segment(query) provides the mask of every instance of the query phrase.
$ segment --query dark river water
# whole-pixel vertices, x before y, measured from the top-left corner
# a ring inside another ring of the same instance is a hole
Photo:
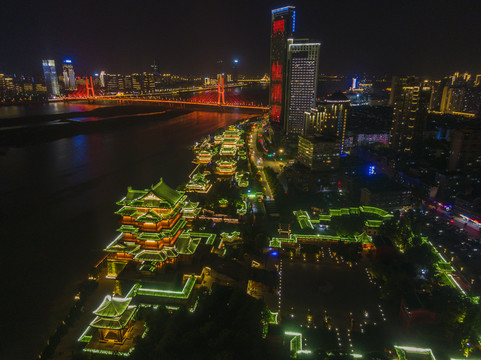
[[[55,114],[59,114],[68,112],[87,111],[92,110],[99,107],[103,107],[106,105],[82,104],[75,104],[59,102],[52,103],[43,103],[24,105],[0,106],[0,119],[10,118],[14,118],[26,116],[44,115]]]
[[[71,305],[74,285],[85,279],[88,271],[102,256],[102,250],[115,236],[118,220],[113,213],[117,208],[115,202],[122,198],[129,185],[145,189],[162,177],[174,188],[186,179],[193,167],[190,146],[201,137],[240,119],[253,116],[239,113],[220,113],[194,112],[168,120],[151,121],[96,134],[81,135],[19,148],[9,148],[0,158],[0,210],[1,214],[0,238],[2,246],[2,318],[0,344],[0,359],[28,359],[36,357]],[[38,114],[55,112],[78,111],[82,108],[62,104],[62,110],[58,111],[58,105],[41,105]],[[32,109],[3,109],[3,114],[32,115]]]

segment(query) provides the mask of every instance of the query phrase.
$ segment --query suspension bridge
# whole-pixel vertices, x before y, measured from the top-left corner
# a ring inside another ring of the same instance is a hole
[[[212,89],[200,92],[187,99],[169,99],[161,94],[130,94],[108,95],[96,95],[93,83],[92,77],[86,79],[85,86],[80,88],[69,96],[61,99],[66,102],[86,101],[90,103],[107,103],[135,105],[158,105],[164,107],[176,109],[212,111],[222,111],[232,109],[237,109],[257,113],[264,113],[268,111],[270,107],[257,104],[246,97],[233,91],[225,87],[223,77],[219,79],[216,90]]]

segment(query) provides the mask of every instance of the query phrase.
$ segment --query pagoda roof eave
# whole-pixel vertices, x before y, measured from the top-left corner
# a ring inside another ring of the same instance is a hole
[[[93,313],[100,317],[116,317],[121,316],[124,312],[129,306],[132,298],[126,298],[114,297],[107,295],[104,299],[102,303]]]
[[[120,316],[112,318],[108,318],[97,316],[90,324],[91,327],[96,328],[103,329],[120,330],[124,328],[132,318],[136,310],[136,306],[128,306],[125,310]]]

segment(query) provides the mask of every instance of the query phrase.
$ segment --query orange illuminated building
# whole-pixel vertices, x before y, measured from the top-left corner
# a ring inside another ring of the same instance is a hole
[[[108,276],[115,278],[128,262],[136,262],[142,271],[152,271],[163,266],[168,263],[173,263],[185,256],[192,255],[200,241],[199,237],[195,239],[183,231],[187,221],[183,218],[183,207],[187,197],[183,192],[172,189],[161,180],[157,184],[146,190],[135,190],[129,187],[126,196],[116,204],[123,206],[115,213],[121,216],[119,231],[120,235],[104,250],[108,252]]]

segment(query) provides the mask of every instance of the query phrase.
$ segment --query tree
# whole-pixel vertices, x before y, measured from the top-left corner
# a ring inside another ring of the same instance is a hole
[[[216,286],[211,295],[204,294],[200,297],[196,313],[191,313],[183,308],[173,314],[169,314],[165,308],[150,311],[146,316],[147,324],[149,331],[146,337],[138,340],[132,359],[140,359],[144,360],[157,359],[237,359],[241,358],[250,359],[258,359],[267,358],[265,343],[262,339],[266,306],[261,302],[252,298],[243,292],[226,287]]]

